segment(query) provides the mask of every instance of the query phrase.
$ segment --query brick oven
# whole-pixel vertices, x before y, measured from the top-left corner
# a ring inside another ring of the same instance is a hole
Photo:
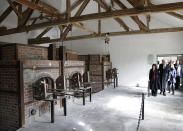
[[[44,78],[46,78],[55,81],[56,79],[59,75],[59,69],[60,65],[59,61],[39,60],[25,60],[23,61],[1,61],[0,64],[0,82],[1,80],[0,87],[0,97],[1,107],[0,114],[1,118],[5,118],[3,120],[1,119],[3,126],[0,127],[3,131],[7,126],[11,126],[8,128],[16,128],[20,127],[26,123],[31,121],[33,117],[31,113],[33,109],[36,111],[36,115],[39,116],[48,111],[50,106],[48,102],[41,101],[34,99],[34,94],[36,93],[34,90],[36,82]],[[56,87],[55,86],[54,83],[51,84],[52,88]]]
[[[23,61],[23,75],[24,103],[25,118],[25,122],[30,122],[31,118],[31,111],[34,110],[38,113],[36,115],[40,116],[49,110],[50,110],[50,108],[49,103],[44,101],[39,101],[41,100],[48,97],[50,95],[48,94],[41,94],[39,93],[43,91],[40,91],[42,84],[43,86],[45,81],[50,87],[48,88],[55,88],[55,81],[58,76],[59,78],[60,72],[60,62],[58,61],[40,60],[27,60]]]
[[[52,45],[48,47],[33,46],[29,45],[17,44],[7,44],[0,47],[0,60],[1,58],[0,65],[0,130],[15,130],[32,121],[34,117],[40,116],[46,112],[50,110],[50,103],[41,100],[50,96],[51,95],[45,92],[46,88],[43,87],[45,83],[50,88],[56,88],[55,83],[56,79],[60,75],[64,75],[68,78],[72,73],[79,72],[83,74],[85,70],[85,61],[77,61],[77,52],[72,53],[72,51],[68,51],[65,47],[61,47],[56,50],[56,46]],[[56,102],[59,104],[61,102]]]
[[[91,79],[94,81],[99,81],[103,82],[104,80],[103,76],[104,68],[103,64],[94,62],[87,62],[91,64],[90,66],[86,66],[85,61],[79,61],[77,53],[66,49],[65,47],[61,47],[57,49],[55,45],[50,45],[48,48],[46,47],[18,44],[8,44],[0,46],[0,130],[15,130],[32,121],[34,117],[38,117],[42,115],[46,112],[50,110],[50,102],[46,101],[43,101],[43,99],[48,97],[51,95],[45,91],[48,89],[44,87],[47,86],[52,89],[56,88],[55,83],[56,79],[61,75],[64,75],[67,79],[75,73],[78,72],[82,74],[89,69],[91,71]],[[103,88],[100,83],[101,86],[95,85],[94,92],[98,92]],[[58,101],[57,104],[61,104]],[[90,58],[95,59],[96,58]]]
[[[108,69],[112,69],[112,63],[110,61],[110,56],[108,55],[103,55],[94,54],[90,55],[79,55],[78,58],[79,60],[84,61],[85,61],[85,67],[86,71],[89,71],[90,73],[90,77],[92,82],[97,82],[97,83],[92,85],[92,92],[95,93],[100,91],[104,89],[105,87],[104,81],[105,82],[107,82],[106,77],[106,72]]]

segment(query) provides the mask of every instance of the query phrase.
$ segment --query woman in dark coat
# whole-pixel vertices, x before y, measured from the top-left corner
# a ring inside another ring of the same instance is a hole
[[[152,96],[157,96],[157,91],[159,87],[160,89],[160,87],[159,72],[155,63],[154,65],[153,63],[152,68],[149,73],[150,88],[152,93]]]

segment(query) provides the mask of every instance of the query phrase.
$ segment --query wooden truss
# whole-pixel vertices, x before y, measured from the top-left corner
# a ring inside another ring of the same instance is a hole
[[[170,28],[152,29],[149,28],[151,17],[149,15],[159,13],[165,13],[179,19],[183,20],[183,15],[176,13],[175,11],[183,10],[183,2],[169,3],[167,4],[155,5],[150,2],[150,0],[126,0],[131,4],[133,8],[128,8],[123,4],[121,0],[111,0],[111,6],[108,5],[105,0],[94,0],[98,5],[98,13],[94,13],[90,14],[82,15],[82,13],[90,1],[91,0],[76,0],[71,6],[71,0],[66,0],[66,12],[61,13],[58,9],[40,0],[7,0],[9,7],[1,14],[0,19],[1,24],[5,18],[13,11],[14,11],[18,18],[18,24],[16,28],[7,29],[3,27],[0,27],[0,36],[13,34],[16,33],[26,32],[39,29],[44,29],[35,39],[29,39],[29,44],[37,44],[50,43],[62,41],[76,40],[94,38],[105,37],[106,33],[109,33],[109,36],[127,35],[134,34],[146,34],[153,33],[174,32],[183,31],[183,27]],[[112,18],[122,27],[124,31],[118,32],[110,32],[102,33],[101,26],[101,20],[105,19],[109,19]],[[60,38],[55,39],[51,39],[48,37],[44,37],[45,34],[51,30],[53,26],[58,26],[60,30]],[[90,35],[75,36],[69,37],[67,36],[70,30],[71,31],[73,26],[79,29],[90,33]],[[98,33],[84,26],[85,25],[81,22],[90,21],[93,20],[98,20]],[[123,17],[129,17],[136,23],[140,30],[133,30],[123,21]],[[40,16],[31,18],[34,10],[41,12]],[[140,20],[139,15],[146,15],[146,23],[144,23]],[[49,21],[36,24],[36,21],[41,18],[47,19]],[[71,12],[78,7],[79,7],[75,14],[72,17]],[[111,7],[115,4],[121,9],[117,10]],[[27,8],[24,12],[22,9],[22,6],[26,6]],[[101,12],[101,7],[104,11],[106,12]],[[32,23],[29,22],[31,19]]]

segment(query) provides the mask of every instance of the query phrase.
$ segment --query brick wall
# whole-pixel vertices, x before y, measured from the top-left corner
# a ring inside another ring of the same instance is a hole
[[[104,86],[104,84],[102,84],[102,82],[104,82],[106,77],[106,73],[104,72],[110,68],[112,68],[112,64],[110,61],[109,63],[110,57],[109,55],[102,55],[104,56],[96,55],[80,55],[79,54],[78,59],[86,62],[85,67],[87,71],[90,71],[91,79],[91,81],[96,82],[101,82],[101,83],[95,84],[93,86],[93,92],[98,92],[102,90],[103,90]],[[102,57],[102,62],[101,60]]]
[[[77,52],[72,52],[74,51],[67,50],[66,53],[66,60],[78,60],[78,56]]]
[[[3,45],[1,48],[1,56],[2,60],[47,60],[48,58],[48,48],[46,47],[35,46],[20,44],[6,44],[8,45]]]
[[[0,53],[1,53],[0,57],[1,55],[1,60],[15,60],[16,58],[16,45],[15,44],[13,45],[5,45],[1,47],[1,52]]]
[[[0,130],[3,131],[13,131],[19,128],[19,115],[18,102],[18,98],[17,94],[4,92],[0,92]]]
[[[0,61],[0,130],[3,131],[10,131],[15,130],[19,128],[19,112],[18,89],[18,83],[17,85],[18,77],[18,66],[16,61]]]
[[[48,60],[48,48],[44,47],[34,46],[21,45],[17,45],[18,57],[19,60]]]
[[[78,55],[78,60],[81,61],[85,61],[85,70],[88,71],[89,69],[89,55]]]

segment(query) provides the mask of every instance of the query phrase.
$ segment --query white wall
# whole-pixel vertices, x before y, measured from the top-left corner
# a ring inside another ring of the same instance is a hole
[[[20,34],[16,34],[4,36],[0,36],[0,42],[1,42],[4,43],[2,42],[11,43],[18,43],[27,44],[28,36],[27,37],[26,33],[18,33]]]
[[[152,62],[156,63],[156,55],[159,54],[183,54],[183,33],[167,33],[165,34],[158,34],[142,35],[120,36],[116,37],[112,37],[110,43],[110,48],[111,59],[114,67],[118,68],[119,70],[119,83],[120,85],[129,86],[134,86],[138,83],[142,86],[147,86],[148,77],[149,69],[152,67],[149,63],[149,57],[153,59]],[[98,54],[105,53],[104,41],[100,39],[88,39],[90,40],[73,41],[71,47],[71,41],[66,44],[68,48],[73,47],[71,48],[78,51],[82,54]]]

